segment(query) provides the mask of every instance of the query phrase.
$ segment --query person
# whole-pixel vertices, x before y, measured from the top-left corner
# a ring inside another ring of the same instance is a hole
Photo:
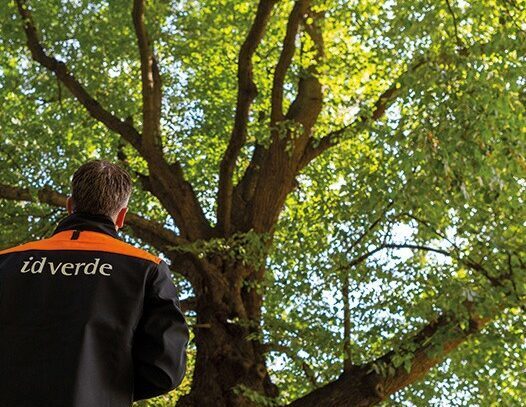
[[[132,188],[131,177],[122,167],[105,160],[92,160],[80,166],[72,176],[71,191],[66,203],[68,215],[61,219],[50,237],[26,243],[0,251],[0,407],[114,407],[129,406],[135,401],[161,395],[179,386],[186,372],[186,359],[189,331],[167,263],[159,257],[125,242],[120,238],[118,230],[123,227]]]

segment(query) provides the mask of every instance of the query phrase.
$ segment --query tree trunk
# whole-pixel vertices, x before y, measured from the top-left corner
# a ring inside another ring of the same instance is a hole
[[[208,277],[202,280],[196,298],[197,325],[195,331],[195,342],[197,349],[191,392],[180,399],[177,406],[197,406],[201,407],[234,406],[238,407],[255,406],[256,404],[235,390],[241,385],[268,397],[277,397],[278,389],[271,381],[267,370],[263,347],[257,339],[260,329],[260,314],[262,295],[253,289],[247,290],[243,283],[254,275],[263,276],[263,270],[254,271],[251,267],[237,263],[233,263],[217,257],[200,272]]]

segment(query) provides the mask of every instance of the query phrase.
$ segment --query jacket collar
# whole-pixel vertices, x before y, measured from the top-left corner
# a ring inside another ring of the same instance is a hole
[[[67,230],[86,230],[104,233],[120,240],[120,238],[113,221],[109,216],[102,214],[94,214],[86,212],[78,211],[68,215],[60,221],[52,234],[52,236],[60,232]]]

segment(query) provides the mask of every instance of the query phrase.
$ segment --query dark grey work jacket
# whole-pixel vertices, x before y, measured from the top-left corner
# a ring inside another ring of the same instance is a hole
[[[161,258],[121,241],[110,217],[79,212],[71,214],[60,221],[51,237],[0,251],[0,407],[129,407],[133,401],[164,394],[180,385],[186,371],[186,355],[189,332],[167,264]]]

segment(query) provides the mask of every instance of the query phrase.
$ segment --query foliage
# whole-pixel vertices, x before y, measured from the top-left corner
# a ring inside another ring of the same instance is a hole
[[[523,1],[485,0],[462,1],[356,1],[316,0],[315,7],[326,14],[322,22],[326,59],[319,68],[324,92],[324,107],[312,133],[317,138],[355,122],[360,114],[370,114],[379,95],[395,82],[400,93],[383,118],[361,127],[352,124],[339,137],[340,145],[328,150],[300,172],[297,188],[289,195],[277,224],[273,245],[268,255],[263,314],[264,339],[290,348],[297,359],[276,351],[269,353],[268,365],[286,403],[338,377],[343,367],[343,280],[350,276],[351,357],[354,364],[369,362],[394,348],[400,350],[391,368],[410,368],[412,349],[400,341],[443,311],[466,317],[463,299],[477,296],[483,313],[509,297],[522,302],[526,294],[525,249],[526,144],[525,5]],[[231,131],[236,100],[236,57],[255,12],[255,2],[239,0],[162,1],[147,4],[147,21],[158,55],[164,87],[162,134],[166,157],[179,160],[213,225],[219,165]],[[50,72],[31,61],[14,4],[0,8],[0,137],[0,183],[37,189],[47,184],[56,191],[67,193],[70,173],[87,158],[117,157],[120,139],[89,116]],[[76,76],[108,110],[141,126],[140,67],[128,1],[32,0],[31,7],[46,48],[66,61]],[[396,393],[386,405],[521,405],[526,397],[524,312],[513,306],[475,338],[467,342],[423,380]],[[254,79],[258,87],[249,122],[247,145],[243,149],[233,178],[237,181],[247,166],[255,143],[268,143],[271,80],[293,0],[278,2],[263,40],[254,57]],[[63,213],[44,204],[1,200],[2,248],[47,235]],[[180,249],[206,254],[227,253],[233,260],[262,261],[263,246],[259,237],[251,232],[230,238],[194,243]],[[129,204],[132,211],[178,230],[158,200],[137,187]],[[298,39],[305,47],[297,54],[286,77],[285,109],[295,97],[298,77],[314,58],[305,32]],[[356,264],[352,262],[380,245],[408,243],[445,250],[453,256],[420,249],[386,247]],[[173,394],[138,405],[169,406],[190,387],[188,374],[182,387]],[[147,164],[125,145],[129,168],[144,172]],[[507,280],[503,287],[494,287],[483,273],[467,266],[470,261],[483,265],[491,277]],[[304,361],[315,373],[316,384],[305,378]],[[429,61],[413,72],[409,68],[419,59]],[[296,130],[298,123],[284,121],[279,126]]]
[[[249,265],[255,269],[264,265],[266,254],[267,240],[269,237],[269,233],[257,233],[252,230],[245,233],[237,232],[228,238],[215,238],[204,241],[199,239],[190,243],[182,244],[175,246],[169,246],[168,248],[175,251],[187,252],[195,254],[199,258],[212,255],[219,255],[228,262],[231,263],[238,261],[245,265]]]

